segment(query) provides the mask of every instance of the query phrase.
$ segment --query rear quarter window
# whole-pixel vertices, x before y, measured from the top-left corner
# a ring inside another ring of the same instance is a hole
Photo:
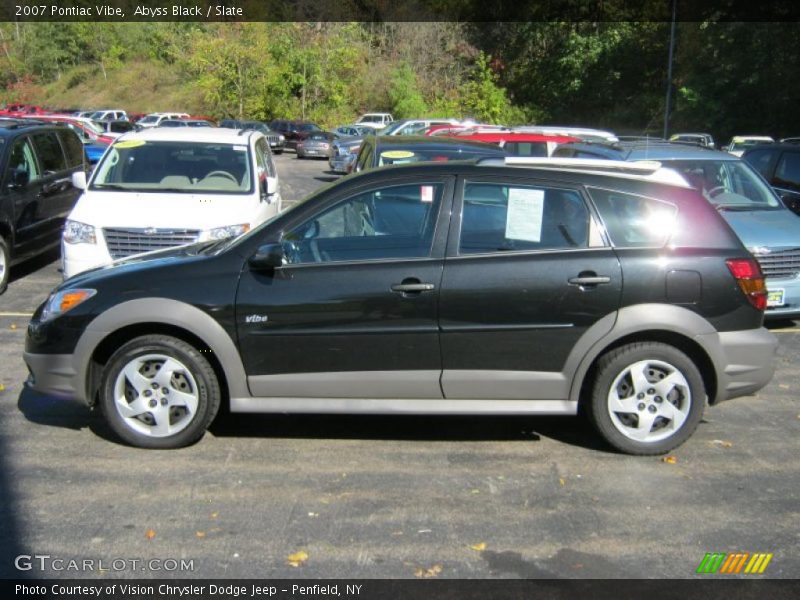
[[[678,209],[673,203],[642,196],[592,187],[590,194],[602,219],[609,237],[613,245],[619,247],[662,247],[669,241],[676,228]]]

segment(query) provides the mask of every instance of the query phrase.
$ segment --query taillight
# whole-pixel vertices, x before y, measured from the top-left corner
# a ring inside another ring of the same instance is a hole
[[[766,309],[767,305],[767,292],[763,274],[758,263],[755,259],[727,259],[726,264],[750,303],[757,309],[762,311]]]

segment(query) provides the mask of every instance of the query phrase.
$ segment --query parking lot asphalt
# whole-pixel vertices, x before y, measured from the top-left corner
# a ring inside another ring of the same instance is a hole
[[[791,322],[770,325],[780,341],[775,379],[756,396],[737,399],[709,409],[694,436],[669,457],[628,457],[609,450],[582,418],[259,415],[221,415],[198,444],[181,450],[148,452],[117,443],[100,418],[78,403],[51,398],[23,389],[27,373],[21,357],[28,315],[60,280],[57,251],[14,271],[8,292],[0,298],[0,475],[0,577],[404,578],[425,577],[452,578],[692,578],[706,552],[761,552],[774,554],[762,578],[793,578],[800,573],[798,430],[800,426],[800,328]],[[291,151],[276,157],[284,198],[291,203],[334,178],[323,161],[298,160]],[[18,571],[13,563],[18,555],[49,555],[47,570]],[[53,570],[53,559],[93,561],[88,570]],[[168,570],[172,561],[185,561],[185,569]]]

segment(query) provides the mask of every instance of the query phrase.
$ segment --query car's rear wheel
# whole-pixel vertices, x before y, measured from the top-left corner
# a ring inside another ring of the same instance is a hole
[[[657,342],[645,342],[625,345],[608,353],[600,359],[588,407],[590,420],[608,443],[624,452],[637,455],[653,455],[665,453],[679,446],[693,434],[703,414],[706,398],[704,384],[698,368],[687,355],[673,346]]]
[[[217,376],[210,364],[196,348],[181,340],[165,335],[149,335],[133,339],[122,346],[111,357],[103,370],[100,394],[100,407],[110,427],[123,440],[133,445],[145,448],[176,448],[191,444],[200,439],[219,409],[221,394]]]
[[[10,261],[10,250],[4,238],[0,235],[0,295],[6,290],[9,281]]]

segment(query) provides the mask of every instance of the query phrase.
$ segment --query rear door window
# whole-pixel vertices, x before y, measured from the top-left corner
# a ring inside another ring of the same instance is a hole
[[[55,132],[46,132],[33,135],[35,145],[41,162],[42,168],[45,173],[49,172],[54,173],[62,171],[66,169],[66,160],[60,144]]]
[[[459,246],[459,254],[465,254],[556,249],[585,248],[589,246],[590,215],[582,198],[577,191],[546,187],[477,182],[465,182]]]
[[[68,168],[74,167],[83,165],[84,159],[84,152],[83,145],[76,135],[75,135],[70,131],[61,131],[59,134],[66,156]]]

